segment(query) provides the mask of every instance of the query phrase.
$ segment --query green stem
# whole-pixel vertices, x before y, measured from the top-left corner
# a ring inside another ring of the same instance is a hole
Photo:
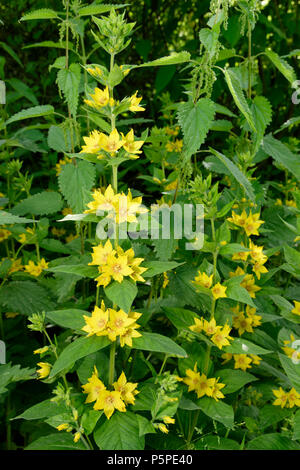
[[[248,98],[251,99],[252,89],[251,77],[252,71],[251,57],[252,53],[252,34],[250,21],[248,19]]]
[[[109,372],[109,386],[111,387],[114,381],[115,365],[116,346],[116,341],[113,341],[110,347]]]

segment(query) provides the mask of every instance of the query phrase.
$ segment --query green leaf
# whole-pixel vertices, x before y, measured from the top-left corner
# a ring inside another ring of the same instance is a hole
[[[90,337],[82,337],[77,339],[67,346],[62,352],[55,363],[52,369],[49,377],[53,377],[64,369],[66,369],[73,365],[77,360],[88,355],[100,350],[104,348],[110,344],[109,338],[103,337],[92,336]]]
[[[40,419],[48,417],[56,416],[63,413],[67,411],[66,407],[64,403],[60,404],[53,402],[49,399],[48,399],[30,407],[21,414],[12,419],[21,419],[29,420]]]
[[[72,433],[60,432],[56,432],[39,438],[33,442],[28,445],[24,450],[86,450],[86,448],[81,440],[74,444],[74,439]]]
[[[12,48],[9,46],[4,42],[0,42],[0,44],[5,51],[22,67],[23,67],[23,65],[19,58]]]
[[[300,409],[295,413],[294,417],[294,421],[293,436],[293,440],[299,440],[300,438]]]
[[[218,42],[219,34],[219,29],[218,27],[218,31],[213,29],[206,28],[202,28],[200,31],[199,36],[200,41],[205,47],[208,53],[210,58],[213,58],[217,51]]]
[[[39,312],[50,310],[54,309],[54,304],[49,298],[49,294],[46,289],[35,282],[27,280],[29,281],[13,281],[3,286],[0,291],[0,304],[6,306],[10,311],[28,315]]]
[[[300,172],[299,159],[298,155],[292,153],[288,147],[280,141],[276,139],[269,133],[263,140],[262,147],[266,154],[270,156],[278,163],[293,174],[300,182]]]
[[[240,285],[241,280],[239,275],[224,282],[223,285],[227,287],[226,293],[227,297],[233,300],[247,304],[255,308],[257,308],[256,307],[250,295],[246,289]]]
[[[267,127],[270,123],[272,119],[272,108],[270,102],[263,96],[256,96],[253,101],[251,108],[251,110],[255,124],[256,131],[254,134],[254,153],[257,153],[258,150],[263,138],[265,131]]]
[[[200,450],[204,449],[211,450],[240,450],[240,444],[232,439],[225,438],[217,436],[211,435],[202,438],[194,443],[195,447],[195,450]]]
[[[76,118],[77,108],[78,104],[79,90],[79,86],[81,74],[81,69],[79,64],[73,63],[67,69],[65,68],[58,71],[57,78],[57,83],[61,92],[62,92],[69,107],[71,113],[74,118]]]
[[[229,394],[234,392],[238,390],[248,383],[258,380],[255,376],[247,372],[242,371],[238,370],[226,369],[222,369],[214,372],[214,376],[220,378],[220,383],[224,383],[227,385],[222,390],[225,394]]]
[[[90,313],[84,310],[76,309],[67,309],[61,310],[51,311],[46,313],[46,318],[52,322],[65,328],[70,328],[74,330],[81,330],[85,323],[85,319],[84,321],[83,315],[90,316]]]
[[[300,392],[300,364],[294,364],[291,358],[287,356],[280,353],[278,353],[279,358],[283,368],[292,385],[297,391],[299,394]]]
[[[244,95],[238,76],[235,73],[233,69],[228,68],[224,72],[225,78],[229,89],[231,93],[236,105],[244,116],[254,132],[256,130],[252,114]]]
[[[92,409],[88,409],[84,411],[84,412],[81,419],[81,424],[84,429],[85,433],[88,435],[92,433],[98,421],[104,412],[102,411]]]
[[[12,210],[13,214],[22,216],[27,214],[38,215],[45,215],[58,212],[62,209],[63,202],[61,197],[59,193],[52,191],[43,191],[45,192],[38,193],[32,196],[30,196],[26,199],[18,203]]]
[[[288,264],[292,266],[295,270],[300,271],[300,252],[293,248],[287,245],[285,245],[284,248],[284,252],[285,258]]]
[[[112,283],[104,289],[105,295],[115,304],[121,309],[128,313],[129,313],[130,309],[135,298],[138,292],[137,285],[133,282],[125,279],[120,283],[116,281]]]
[[[227,346],[222,349],[225,353],[238,354],[251,354],[258,355],[267,354],[272,352],[259,346],[249,341],[242,338],[234,338],[234,339],[230,346]]]
[[[76,166],[72,164],[68,164],[64,165],[58,179],[60,189],[63,195],[66,199],[73,212],[77,214],[82,213],[85,209],[90,197],[88,194],[94,185],[96,174],[95,166],[92,164],[85,161],[79,161]]]
[[[261,408],[259,413],[260,427],[263,429],[267,428],[281,421],[292,414],[293,412],[292,410],[275,406],[271,404],[267,404]]]
[[[80,16],[84,16],[97,15],[105,13],[109,11],[113,8],[116,9],[125,7],[129,4],[121,4],[107,5],[103,4],[101,5],[93,4],[95,5],[91,5],[83,7],[78,10],[78,15]]]
[[[202,98],[195,104],[191,101],[181,104],[178,108],[177,117],[184,136],[184,143],[188,154],[192,155],[198,150],[205,140],[205,139],[213,121],[215,113],[215,107],[213,102],[207,98]]]
[[[277,433],[272,433],[270,434],[264,434],[250,441],[247,446],[245,450],[300,450],[300,444],[293,442],[290,438]]]
[[[41,106],[36,106],[25,109],[15,114],[8,119],[5,123],[7,125],[14,122],[20,121],[26,119],[50,115],[54,113],[54,109],[53,106],[49,105],[43,105]]]
[[[30,12],[26,14],[21,17],[20,21],[36,20],[49,19],[53,19],[58,18],[58,13],[52,9],[48,9],[44,8],[46,9],[39,9],[32,12]]]
[[[99,448],[103,450],[132,450],[130,451],[139,450],[143,450],[145,442],[144,436],[140,436],[140,429],[138,415],[128,411],[125,413],[115,412],[111,418],[94,431],[94,439]]]
[[[56,125],[52,125],[49,129],[47,141],[49,147],[52,149],[56,150],[58,152],[71,152],[71,137],[70,132],[68,129],[64,129],[61,127]],[[73,140],[75,138],[74,134],[73,136]]]
[[[222,401],[217,401],[212,398],[204,397],[197,400],[197,405],[201,410],[205,414],[211,418],[217,421],[222,423],[226,428],[232,428],[234,423],[234,414],[232,406],[227,404]]]
[[[138,338],[134,338],[132,342],[133,346],[131,346],[135,349],[157,352],[165,353],[171,356],[173,355],[183,357],[187,357],[187,355],[183,348],[182,348],[169,338],[156,333],[152,333],[143,331],[141,332],[142,336]]]
[[[148,62],[144,63],[140,65],[134,66],[135,68],[139,67],[158,66],[177,64],[183,63],[189,61],[190,59],[190,53],[185,51],[183,51],[179,53],[175,52],[169,56],[167,56]]]
[[[185,263],[180,263],[165,261],[151,261],[143,263],[143,267],[146,267],[147,269],[143,275],[144,278],[150,278],[159,274],[172,270],[181,265]]]
[[[38,105],[38,101],[36,97],[29,86],[28,86],[17,78],[12,78],[6,81],[22,96],[26,97],[32,104],[36,106]]]
[[[255,195],[253,189],[253,188],[250,182],[247,178],[235,164],[223,154],[211,148],[210,147],[210,151],[222,162],[232,175],[238,183],[242,186],[245,191],[246,194],[251,201],[255,201]]]
[[[96,267],[84,265],[85,264],[80,264],[76,265],[61,265],[53,267],[49,267],[46,271],[58,273],[75,274],[79,276],[80,277],[84,277],[95,278],[99,273]]]
[[[292,85],[297,78],[294,69],[283,59],[275,52],[270,50],[266,50],[265,52],[266,56],[270,59],[275,66],[285,77]]]
[[[19,217],[8,212],[0,210],[0,225],[11,224],[22,223],[20,224],[27,223],[38,222],[32,219],[29,219],[21,217]]]
[[[192,311],[185,309],[181,308],[177,308],[163,307],[164,312],[165,311],[166,315],[170,321],[174,324],[175,327],[179,329],[184,328],[190,328],[188,327],[194,324],[194,317],[198,318],[198,315]]]

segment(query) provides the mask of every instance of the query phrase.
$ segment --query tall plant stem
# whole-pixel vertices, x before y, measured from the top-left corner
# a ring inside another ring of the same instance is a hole
[[[252,33],[250,21],[248,19],[248,98],[251,99],[252,89],[251,77],[252,73],[252,65],[251,61],[252,51]]]
[[[110,347],[110,351],[109,370],[109,386],[111,387],[114,381],[115,363],[116,345],[116,341],[113,341]]]

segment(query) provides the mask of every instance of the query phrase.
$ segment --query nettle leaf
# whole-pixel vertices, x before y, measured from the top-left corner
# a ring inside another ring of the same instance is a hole
[[[59,187],[63,195],[74,213],[82,213],[85,209],[89,199],[88,193],[92,188],[94,184],[96,176],[96,171],[94,165],[85,161],[79,161],[76,166],[72,164],[68,164],[64,165],[58,178]]]
[[[267,127],[270,123],[272,119],[272,108],[270,102],[263,96],[256,96],[253,101],[251,106],[251,110],[255,124],[256,131],[254,134],[254,151],[256,154],[258,150],[263,138],[265,131]]]
[[[90,313],[84,310],[76,309],[67,309],[61,310],[51,311],[46,313],[46,318],[52,322],[65,328],[70,328],[76,330],[81,330],[84,325],[85,325],[85,321],[83,317],[85,315],[90,317]]]
[[[245,450],[300,450],[300,445],[297,443],[292,441],[290,438],[277,433],[273,433],[269,434],[264,434],[258,437],[251,440],[248,444]]]
[[[27,315],[35,313],[54,309],[54,304],[50,298],[47,290],[35,282],[27,280],[29,281],[13,281],[3,286],[0,291],[0,303],[9,309],[9,311],[16,312]]]
[[[34,378],[33,374],[35,374],[35,369],[23,368],[18,364],[13,366],[10,362],[6,364],[0,365],[0,394],[7,392],[9,390],[5,387],[12,382],[30,380]]]
[[[300,170],[299,159],[298,155],[292,153],[290,149],[284,144],[280,141],[276,139],[269,133],[265,138],[264,136],[262,147],[266,154],[270,156],[278,163],[293,174],[300,182]]]
[[[145,437],[140,435],[140,427],[138,417],[138,415],[128,411],[125,413],[121,413],[116,411],[110,419],[105,421],[94,433],[94,438],[97,445],[103,450],[143,450],[145,443]]]
[[[191,100],[178,106],[177,118],[184,135],[184,143],[188,154],[192,155],[200,148],[203,143],[212,124],[215,113],[215,107],[213,102],[207,98],[201,98],[195,105]]]
[[[187,357],[187,355],[183,348],[177,345],[174,341],[167,337],[156,333],[152,333],[143,331],[142,336],[138,338],[134,338],[132,342],[133,346],[132,347],[136,349],[164,353],[169,355],[173,355],[183,357]]]
[[[21,217],[19,217],[8,212],[0,210],[0,225],[11,224],[21,223],[22,224],[27,223],[38,222],[32,219],[29,219]]]
[[[171,56],[166,56],[152,61],[144,63],[140,65],[134,66],[134,68],[140,67],[157,66],[170,65],[174,64],[178,64],[186,62],[190,60],[190,53],[186,51],[183,51],[178,53],[176,52],[170,55]]]
[[[270,59],[275,66],[285,77],[292,85],[297,78],[295,72],[292,66],[291,66],[282,58],[275,52],[270,50],[266,50],[265,52],[266,56]]]
[[[30,196],[26,199],[18,203],[12,210],[13,213],[20,216],[28,214],[37,215],[45,215],[58,212],[62,209],[63,202],[61,197],[59,193],[52,191],[43,191],[45,192],[38,193],[32,196]]]
[[[54,109],[53,106],[49,105],[42,105],[40,106],[36,106],[25,109],[15,114],[8,119],[5,123],[7,125],[14,122],[20,121],[26,119],[50,115],[54,113]]]
[[[210,150],[224,165],[229,171],[238,183],[242,186],[245,191],[245,192],[250,200],[255,201],[255,196],[254,191],[252,185],[248,179],[234,163],[224,155],[221,153],[211,148],[210,149]]]
[[[239,79],[237,75],[233,69],[228,68],[224,72],[225,78],[229,89],[231,93],[236,105],[244,116],[249,124],[253,131],[255,131],[255,126],[252,114],[247,102],[241,85]]]
[[[218,30],[206,28],[201,28],[199,35],[199,38],[201,42],[205,47],[209,54],[209,57],[212,58],[216,53],[218,44],[219,32],[219,27]]]
[[[102,337],[93,336],[89,337],[82,337],[77,339],[67,346],[62,352],[55,363],[52,369],[49,378],[53,377],[57,374],[63,370],[68,368],[74,364],[77,360],[102,349],[109,345],[110,343],[109,339],[103,336]]]
[[[220,383],[224,383],[227,385],[222,390],[225,394],[229,394],[234,392],[238,390],[248,383],[258,380],[255,376],[247,372],[242,371],[238,370],[226,369],[222,369],[214,372],[214,376],[220,378]]]
[[[105,295],[115,304],[121,309],[128,313],[136,296],[138,292],[138,289],[135,283],[126,279],[125,279],[120,283],[116,281],[112,283],[104,289]]]
[[[99,5],[93,4],[95,5],[91,5],[83,7],[78,10],[78,15],[80,16],[84,16],[97,15],[105,13],[109,11],[113,8],[115,9],[124,7],[127,5],[125,4],[121,4],[107,5],[101,4],[103,5]]]
[[[55,125],[51,125],[49,129],[47,140],[48,146],[52,149],[57,151],[58,152],[71,152],[72,147],[71,144],[71,139],[70,130],[68,129],[64,129],[60,126]],[[73,134],[73,138],[75,141],[75,137]]]
[[[45,9],[39,9],[32,12],[30,12],[26,14],[21,17],[20,21],[36,20],[49,19],[54,19],[59,17],[57,12],[51,9]]]
[[[212,398],[206,397],[197,400],[197,405],[202,412],[211,418],[221,423],[228,428],[232,428],[234,423],[234,414],[232,406],[229,405],[221,401],[217,401]]]
[[[71,433],[61,432],[56,432],[39,438],[33,442],[28,445],[24,450],[86,450],[86,448],[82,442],[83,441],[74,442],[74,438]]]
[[[76,118],[77,108],[78,104],[79,90],[79,86],[81,75],[81,69],[79,64],[73,62],[68,69],[62,69],[58,71],[57,78],[57,83],[61,92],[62,92],[70,109],[70,111],[73,117]]]

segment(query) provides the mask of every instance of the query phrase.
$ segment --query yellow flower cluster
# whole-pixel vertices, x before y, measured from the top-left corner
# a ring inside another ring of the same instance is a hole
[[[261,275],[267,273],[268,271],[264,264],[267,262],[268,258],[263,252],[263,246],[258,246],[254,244],[250,239],[249,241],[249,251],[245,251],[236,253],[232,256],[232,260],[240,260],[246,262],[250,255],[250,262],[252,265],[252,270],[256,275],[259,280]]]
[[[43,379],[47,377],[48,377],[49,374],[51,369],[51,364],[43,362],[40,362],[36,364],[41,367],[37,371],[39,377],[39,379]]]
[[[123,371],[117,381],[113,383],[114,390],[112,391],[107,389],[104,384],[99,378],[97,370],[95,366],[92,376],[88,379],[88,383],[82,386],[84,393],[88,394],[85,403],[89,403],[96,402],[92,407],[96,410],[103,410],[108,420],[116,409],[121,412],[126,412],[126,405],[135,403],[135,395],[139,393],[136,389],[137,383],[128,382]]]
[[[258,356],[253,354],[248,355],[244,354],[237,354],[225,353],[221,356],[224,360],[222,364],[229,362],[233,357],[235,363],[234,366],[235,369],[240,369],[244,371],[248,370],[246,369],[252,367],[252,365],[259,365],[261,360],[262,359]]]
[[[10,231],[6,229],[0,228],[0,242],[2,242],[7,239],[8,239],[11,234],[11,232]]]
[[[34,276],[37,277],[41,274],[43,270],[48,268],[48,264],[43,257],[37,264],[30,260],[27,265],[24,266],[25,271]]]
[[[95,306],[91,316],[84,315],[85,325],[82,330],[88,333],[88,336],[96,335],[97,336],[108,336],[109,340],[113,342],[119,337],[121,346],[122,348],[125,344],[132,348],[132,339],[142,336],[139,332],[135,331],[141,326],[135,322],[140,318],[142,314],[137,312],[131,312],[127,315],[121,308],[119,311],[111,308],[106,309],[104,302],[102,300],[101,308]]]
[[[176,137],[179,134],[180,128],[179,126],[175,126],[175,128],[174,129],[168,126],[166,126],[165,128],[164,126],[165,133],[168,135]]]
[[[240,267],[238,267],[235,272],[231,272],[229,273],[230,277],[241,276],[243,275],[244,277],[240,285],[246,289],[251,297],[254,298],[256,297],[256,292],[262,289],[258,286],[255,283],[255,279],[253,275],[251,274],[246,274],[244,270]]]
[[[280,386],[280,388],[276,390],[272,390],[276,398],[274,402],[273,401],[273,405],[277,406],[281,406],[281,408],[292,408],[295,406],[300,407],[300,393],[298,393],[293,387],[289,392],[285,392]]]
[[[299,352],[295,349],[289,346],[290,345],[295,341],[295,338],[293,334],[290,334],[290,340],[284,340],[284,345],[282,348],[285,354],[289,357],[293,359],[299,360],[300,358],[300,352]]]
[[[122,147],[127,153],[129,158],[134,159],[140,158],[138,155],[142,153],[141,148],[145,141],[139,140],[135,140],[133,128],[125,136],[121,131],[120,135],[115,127],[109,135],[105,134],[96,130],[91,132],[88,137],[83,137],[85,144],[82,148],[81,153],[98,154],[97,159],[103,159],[105,155],[101,152],[103,151],[107,152],[113,158]]]
[[[292,301],[294,302],[294,309],[291,310],[292,313],[296,315],[300,315],[300,302],[296,301]]]
[[[220,350],[224,346],[228,346],[233,338],[229,336],[230,330],[231,332],[231,327],[227,324],[223,326],[217,326],[214,318],[209,321],[205,320],[202,316],[200,319],[195,317],[194,320],[195,323],[189,327],[190,330],[199,333],[204,332],[208,337],[209,335],[211,340]]]
[[[179,153],[182,151],[183,145],[183,140],[181,139],[176,139],[175,141],[171,141],[167,142],[166,147],[165,147],[168,152],[174,152]]]
[[[183,378],[177,377],[177,380],[185,383],[188,387],[188,392],[194,391],[197,395],[198,398],[200,398],[206,395],[206,396],[214,398],[217,402],[220,399],[224,398],[224,394],[220,390],[225,387],[225,384],[219,383],[218,384],[219,378],[209,378],[203,373],[197,372],[197,362],[194,367],[194,370],[190,369],[186,369],[186,377]]]
[[[252,235],[259,235],[258,228],[265,222],[261,220],[259,220],[260,214],[258,213],[254,214],[253,215],[251,210],[248,216],[245,210],[243,210],[242,214],[239,215],[232,211],[232,217],[227,219],[230,222],[244,229],[248,237]]]
[[[213,278],[213,274],[209,277],[205,272],[201,273],[199,270],[197,274],[198,274],[192,282],[195,286],[206,287],[204,288],[210,289],[213,296],[216,301],[219,298],[225,298],[227,297],[226,293],[227,287],[223,286],[219,283],[215,284],[212,288]]]
[[[93,248],[92,261],[89,265],[97,265],[100,275],[95,279],[97,282],[97,286],[103,285],[105,287],[110,283],[112,279],[119,282],[122,282],[124,277],[128,276],[135,281],[145,282],[144,278],[141,275],[148,269],[143,267],[139,266],[144,259],[142,258],[134,258],[134,252],[132,248],[125,251],[119,246],[114,250],[109,239],[104,245],[101,243],[97,246]]]
[[[19,242],[23,244],[27,243],[31,243],[35,241],[34,240],[35,232],[33,228],[27,227],[26,230],[26,232],[20,234],[19,237]]]
[[[99,189],[94,190],[93,195],[93,200],[89,203],[87,205],[89,209],[85,210],[85,213],[92,213],[99,214],[100,211],[108,212],[108,217],[113,217],[116,223],[118,224],[128,221],[126,222],[132,223],[137,222],[136,214],[146,213],[148,209],[142,206],[142,197],[133,198],[130,189],[128,190],[128,194],[120,193],[115,193],[110,184],[103,192]]]
[[[233,320],[233,327],[238,330],[239,336],[241,336],[245,331],[253,334],[253,327],[261,326],[261,316],[256,315],[256,308],[253,308],[248,305],[247,304],[245,312],[239,308],[239,304],[236,307],[231,309],[234,313]]]

